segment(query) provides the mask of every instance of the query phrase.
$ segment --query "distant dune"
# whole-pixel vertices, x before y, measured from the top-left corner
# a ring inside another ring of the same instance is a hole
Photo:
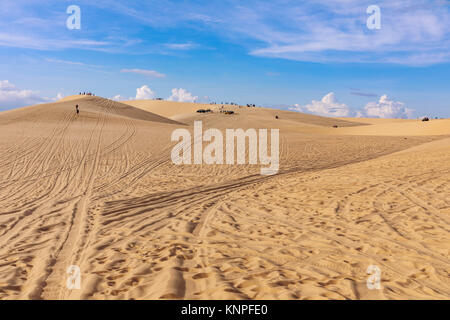
[[[175,102],[160,100],[130,100],[121,102],[141,109],[147,111],[155,113],[168,118],[184,114],[193,113],[200,109],[205,109],[217,107],[217,105],[214,106],[209,104],[188,103],[182,102]]]
[[[450,221],[450,120],[416,121],[330,118],[274,109],[225,106],[233,115],[220,114],[216,106],[162,101],[126,101],[122,103],[99,97],[72,96],[53,103],[0,112],[0,299],[448,299],[450,295],[449,265]],[[202,120],[204,129],[263,128],[280,130],[280,171],[274,176],[260,176],[260,165],[173,165],[171,158],[173,131],[181,127],[192,131],[195,120]],[[81,273],[80,290],[67,288],[68,266],[78,266]],[[367,268],[372,265],[381,271],[381,288],[369,291]],[[212,114],[195,113],[198,108],[212,108]],[[79,115],[74,111],[77,103],[80,109]]]
[[[299,122],[307,124],[323,126],[331,126],[336,124],[344,127],[349,126],[354,126],[365,125],[365,123],[358,122],[357,119],[349,121],[348,120],[331,118],[283,110],[264,108],[258,108],[242,106],[216,104],[216,105],[192,103],[186,103],[157,100],[135,100],[133,101],[123,101],[121,102],[169,118],[178,119],[188,117],[200,109],[210,109],[217,113],[222,106],[224,110],[232,110],[236,112],[253,118],[256,117],[264,121],[273,118],[277,115],[284,120],[289,120],[295,122]],[[252,111],[256,109],[259,111]]]
[[[372,124],[382,124],[398,122],[400,123],[409,122],[414,122],[418,120],[414,119],[408,119],[388,118],[358,118],[342,117],[340,118],[336,118],[339,119],[349,121],[353,121],[361,123]]]
[[[389,136],[413,136],[446,135],[450,135],[450,119],[440,119],[438,120],[433,120],[426,122],[419,120],[388,121],[382,122],[376,122],[376,124],[354,128],[339,128],[338,134],[364,135]]]

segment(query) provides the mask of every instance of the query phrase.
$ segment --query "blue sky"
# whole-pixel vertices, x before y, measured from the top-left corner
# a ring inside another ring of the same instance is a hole
[[[334,116],[418,117],[424,115],[450,117],[450,2],[441,0],[363,1],[357,0],[275,1],[235,0],[185,1],[126,1],[2,0],[0,6],[0,110],[47,101],[82,91],[91,91],[101,96],[119,99],[159,97],[177,101],[229,101],[293,109],[299,111]],[[65,12],[70,5],[77,5],[81,10],[81,30],[69,30],[65,22],[70,15]],[[370,30],[365,23],[371,15],[366,12],[368,5],[378,5],[381,13],[381,29]]]

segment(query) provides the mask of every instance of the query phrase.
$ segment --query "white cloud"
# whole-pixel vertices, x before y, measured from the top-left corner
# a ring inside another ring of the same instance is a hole
[[[88,64],[83,62],[75,61],[65,60],[50,58],[46,58],[45,61],[50,63],[57,64],[65,65],[70,66],[77,67],[96,68],[103,68],[106,67],[102,65]]]
[[[120,95],[117,95],[111,98],[111,100],[118,101],[122,101],[129,100],[128,98],[124,97],[119,94]]]
[[[333,92],[331,92],[326,95],[319,101],[314,100],[309,104],[305,106],[301,106],[295,103],[295,107],[289,109],[301,112],[308,112],[313,113],[318,115],[327,116],[341,117],[348,116],[350,113],[349,107],[345,104],[337,102],[335,96]]]
[[[196,46],[195,44],[191,43],[168,43],[164,45],[170,49],[175,50],[190,50],[195,48]]]
[[[167,99],[168,101],[187,102],[195,102],[199,99],[198,98],[197,96],[192,96],[192,94],[185,89],[181,88],[176,88],[172,89],[172,95]]]
[[[78,40],[55,38],[44,38],[38,35],[20,34],[4,33],[0,32],[0,46],[7,47],[11,47],[24,48],[47,51],[54,50],[61,50],[71,48],[83,49],[87,50],[108,51],[107,46],[108,47],[114,44],[108,42],[85,39]]]
[[[381,6],[381,30],[370,31],[364,26],[369,15],[365,13],[368,5],[365,1],[334,1],[326,0],[308,4],[287,2],[280,6],[271,8],[261,7],[252,12],[254,19],[246,24],[235,23],[235,28],[253,38],[261,41],[266,44],[250,51],[253,55],[305,61],[324,62],[388,63],[410,65],[426,65],[450,61],[449,44],[450,10],[444,1],[435,1],[431,6],[427,0],[378,1],[377,5]],[[271,15],[281,17],[273,22],[266,17],[270,11]],[[282,24],[282,20],[289,21],[289,25]]]
[[[56,100],[56,99],[49,98],[40,96],[37,91],[21,89],[18,88],[13,84],[7,80],[2,80],[0,83],[0,108],[11,108],[37,104],[39,103],[50,102]]]
[[[172,92],[171,96],[166,99],[167,101],[184,102],[197,102],[201,101],[203,103],[209,103],[210,99],[207,95],[199,99],[197,96],[193,96],[190,92],[185,89],[181,88],[175,88],[170,91]],[[146,84],[141,87],[136,89],[136,97],[127,98],[119,94],[110,99],[117,101],[134,100],[150,100],[155,99],[156,93],[150,88]]]
[[[381,8],[381,30],[368,30],[366,26],[368,2],[359,0],[271,1],[247,0],[211,1],[206,4],[194,1],[162,1],[163,5],[156,5],[154,1],[125,1],[100,0],[89,3],[107,16],[112,13],[116,19],[104,19],[101,31],[88,34],[93,39],[81,39],[68,36],[64,26],[66,15],[49,4],[56,4],[57,0],[49,0],[44,7],[37,1],[0,1],[0,25],[13,27],[0,34],[0,46],[30,48],[40,50],[60,50],[70,48],[114,52],[134,52],[129,46],[140,45],[138,52],[160,52],[161,47],[184,50],[194,47],[189,41],[181,38],[173,43],[165,43],[155,46],[151,42],[134,38],[137,29],[148,26],[165,30],[177,28],[181,30],[208,30],[214,37],[220,36],[246,47],[251,54],[261,56],[320,62],[356,62],[419,65],[450,62],[450,7],[447,0],[377,0],[375,4]],[[39,18],[36,12],[46,19]],[[8,3],[4,9],[2,3]]]
[[[157,78],[162,78],[166,77],[166,75],[153,70],[135,69],[122,69],[121,72],[126,73],[133,73],[140,74]]]
[[[144,85],[141,87],[136,89],[136,95],[137,96],[128,98],[119,94],[111,98],[111,100],[117,101],[136,100],[151,100],[155,98],[156,94],[153,90],[146,85]]]
[[[7,80],[3,80],[1,81],[0,82],[0,90],[11,90],[15,89],[15,86]]]
[[[48,61],[47,62],[63,64],[74,65],[82,66],[86,65],[84,63],[71,61],[55,59],[48,58],[44,60]]]
[[[404,106],[404,103],[397,101],[390,100],[386,95],[382,95],[378,102],[370,102],[366,105],[364,109],[367,116],[371,117],[388,118],[411,118],[413,114],[413,110],[408,108]]]
[[[140,88],[137,88],[136,91],[136,95],[135,99],[138,100],[150,100],[155,98],[155,92],[150,89],[147,85],[145,85]]]

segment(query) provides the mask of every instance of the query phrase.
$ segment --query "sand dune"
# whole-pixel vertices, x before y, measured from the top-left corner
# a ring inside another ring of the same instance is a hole
[[[349,121],[362,123],[369,124],[380,124],[393,123],[400,122],[398,123],[410,122],[414,122],[418,120],[414,119],[406,119],[386,118],[356,118],[346,117],[342,117],[340,118],[336,118],[339,119]]]
[[[156,114],[118,102],[99,97],[85,96],[70,96],[60,100],[56,103],[42,104],[34,106],[30,106],[2,112],[0,115],[3,115],[0,121],[4,122],[20,120],[27,120],[30,116],[39,118],[35,121],[51,122],[60,119],[63,114],[67,112],[75,112],[75,105],[79,105],[80,109],[84,116],[91,117],[95,117],[99,114],[109,113],[111,115],[124,117],[137,120],[176,124],[180,125],[180,123]]]
[[[245,115],[247,120],[249,116],[261,121],[271,120],[277,116],[281,119],[293,121],[293,123],[301,123],[310,125],[329,126],[338,125],[344,127],[366,125],[366,122],[359,122],[356,118],[351,120],[323,117],[314,115],[267,108],[256,108],[252,107],[216,104],[216,105],[192,103],[183,103],[159,100],[135,100],[133,101],[123,101],[121,102],[172,119],[180,120],[191,117],[198,109],[210,109],[217,113],[222,106],[224,110],[231,110],[242,115]]]
[[[130,100],[121,102],[141,109],[147,111],[158,114],[165,117],[171,118],[175,116],[192,113],[195,113],[199,109],[209,109],[209,108],[217,110],[218,106],[217,105],[203,104],[193,103],[179,102],[175,102],[160,100]]]
[[[371,125],[363,126],[356,128],[337,128],[337,134],[367,135],[402,136],[419,136],[442,135],[450,135],[450,119],[440,119],[438,120],[433,120],[428,122],[424,122],[420,120],[412,120],[397,122],[390,122],[384,123],[384,122]]]
[[[448,121],[372,123],[365,121],[332,119],[270,109],[234,107],[235,115],[194,113],[199,106],[161,102],[138,108],[97,97],[76,98],[0,113],[0,299],[382,299],[449,299],[450,187]],[[258,165],[200,165],[178,166],[171,163],[171,132],[180,127],[191,129],[194,120],[202,120],[205,128],[280,128],[280,172],[273,176],[260,176]],[[381,271],[381,290],[369,290],[366,285],[368,265],[377,265]],[[78,265],[81,271],[81,289],[69,290],[66,286],[69,265]],[[75,115],[74,104],[80,104],[81,115]]]

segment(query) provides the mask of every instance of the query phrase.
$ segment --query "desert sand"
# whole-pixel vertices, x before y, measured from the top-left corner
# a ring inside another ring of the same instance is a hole
[[[170,101],[160,100],[129,100],[127,101],[122,101],[122,102],[140,109],[154,113],[158,114],[165,117],[170,118],[176,117],[181,115],[190,114],[195,112],[199,109],[214,109],[216,110],[220,107],[217,105],[203,104],[183,102],[179,102],[175,103]]]
[[[335,119],[265,108],[225,107],[235,111],[235,115],[194,113],[203,105],[158,101],[120,103],[98,97],[75,96],[53,103],[0,112],[0,299],[450,299],[450,120],[416,121],[372,121],[353,119]],[[202,120],[205,128],[280,128],[280,169],[277,175],[261,176],[258,165],[173,165],[169,154],[175,143],[170,141],[171,132],[178,128],[192,129],[194,120]],[[78,265],[81,271],[81,288],[70,291],[66,286],[69,265]],[[381,269],[381,290],[369,290],[366,284],[370,264]],[[74,104],[79,104],[81,113],[76,116]]]

